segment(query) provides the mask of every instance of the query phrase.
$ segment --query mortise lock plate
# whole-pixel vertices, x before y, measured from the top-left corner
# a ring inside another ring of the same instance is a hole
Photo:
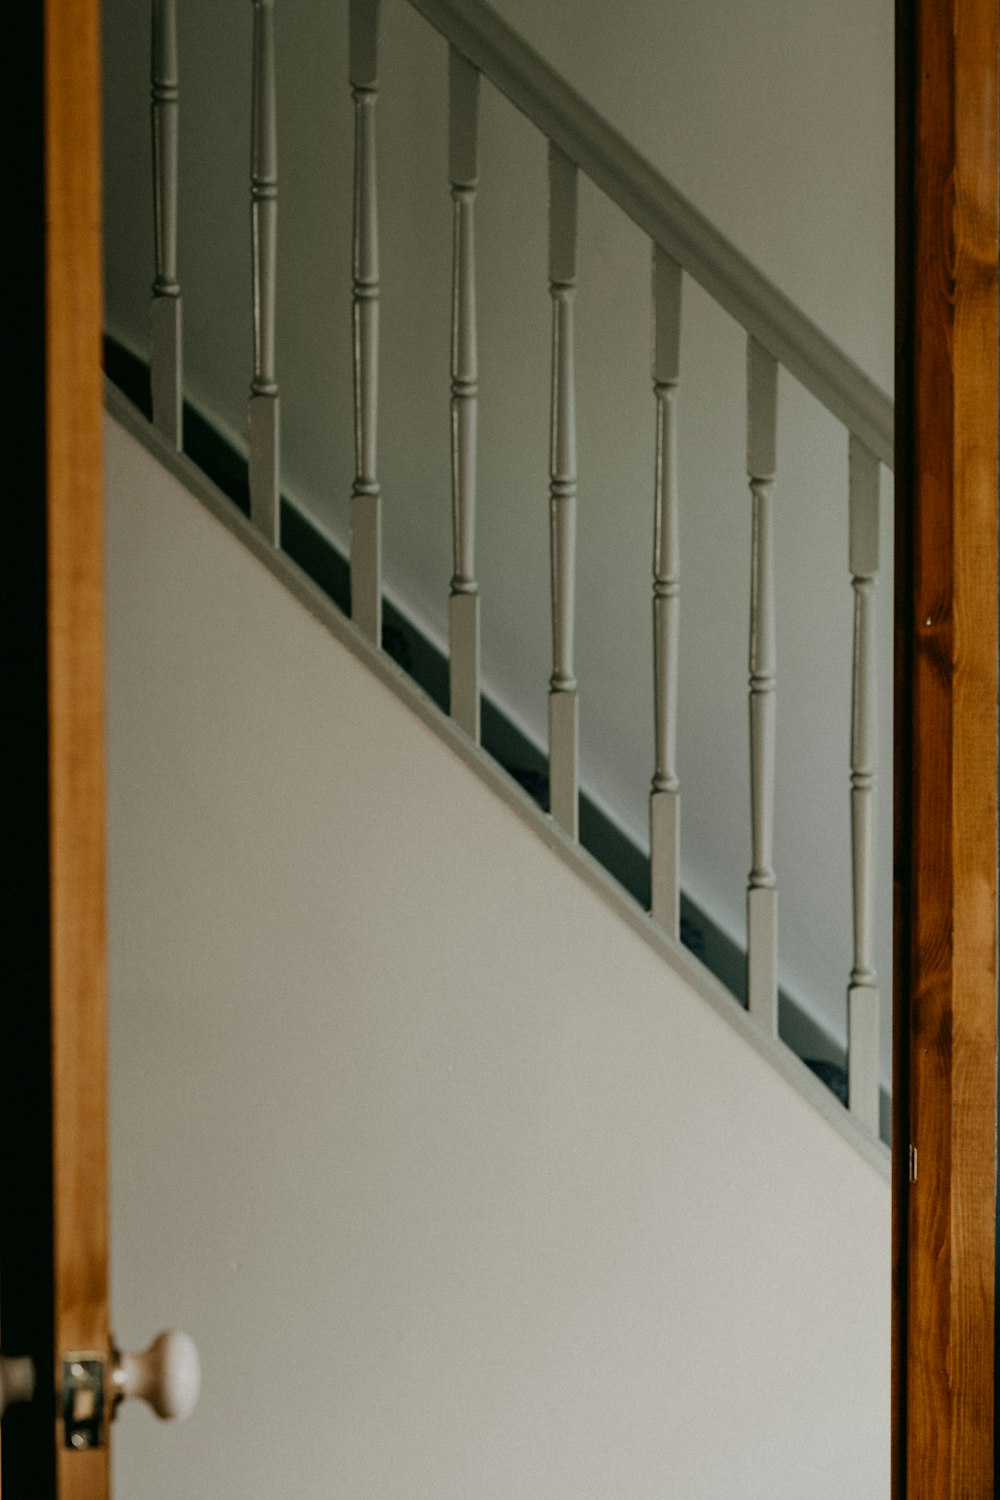
[[[142,1397],[160,1418],[181,1419],[189,1415],[197,1403],[200,1386],[200,1365],[196,1347],[186,1335],[178,1332],[161,1333],[145,1352],[125,1355],[113,1349],[111,1361],[98,1351],[70,1352],[63,1358],[60,1402],[65,1447],[79,1452],[104,1447],[108,1420],[123,1399]]]
[[[65,1447],[78,1451],[102,1447],[104,1442],[106,1390],[105,1371],[105,1358],[99,1353],[88,1351],[66,1355],[62,1368],[62,1411]]]

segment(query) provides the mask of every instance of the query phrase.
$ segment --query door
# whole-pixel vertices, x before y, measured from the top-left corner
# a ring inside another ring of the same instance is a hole
[[[8,993],[0,1012],[0,1112],[4,1141],[0,1227],[0,1330],[7,1355],[33,1359],[35,1399],[10,1408],[4,1424],[1,1479],[8,1499],[98,1500],[108,1494],[108,1423],[113,1375],[108,1319],[106,1130],[103,641],[101,482],[99,57],[97,0],[46,0],[44,7],[24,7],[18,60],[5,91],[5,141],[20,169],[5,179],[10,226],[5,246],[9,306],[3,334],[9,379],[4,403],[7,573],[3,590],[6,783],[3,837],[10,875],[4,939]],[[936,1328],[898,1323],[910,1371],[942,1371]],[[990,57],[990,154],[981,174],[990,203],[995,198],[995,19],[987,44],[974,50]],[[992,1433],[987,1419],[977,1424],[979,1474],[992,1468]],[[995,419],[995,387],[985,388],[982,361],[974,366],[974,386]],[[923,1170],[917,1180],[928,1221],[934,1212],[933,1176]],[[989,306],[995,320],[995,229],[991,228]],[[981,1330],[969,1340],[982,1357],[988,1346]],[[979,1233],[979,1254],[991,1259],[991,1238]],[[981,449],[994,466],[995,432]],[[978,1384],[988,1405],[992,1385],[986,1373]],[[934,1080],[920,1085],[925,1109]],[[912,1247],[902,1237],[903,1272]],[[985,862],[992,867],[992,823]],[[992,763],[983,780],[996,783]]]
[[[12,73],[11,143],[21,170],[12,173],[8,273],[16,290],[4,345],[10,373],[5,401],[10,567],[4,594],[5,683],[8,696],[8,770],[4,836],[11,876],[6,937],[11,985],[0,1024],[3,1096],[2,1332],[5,1355],[31,1357],[35,1376],[35,1399],[11,1407],[3,1426],[2,1481],[5,1496],[97,1500],[108,1494],[107,1425],[111,1376],[108,1324],[106,1127],[103,644],[100,330],[101,280],[98,0],[49,0],[25,11],[25,42]],[[64,1367],[77,1419],[76,1427],[63,1421]]]

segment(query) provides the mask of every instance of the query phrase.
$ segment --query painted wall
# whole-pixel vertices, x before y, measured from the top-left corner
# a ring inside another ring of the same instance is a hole
[[[888,0],[681,0],[555,5],[506,0],[499,6],[674,182],[886,387],[891,379],[892,15]],[[583,780],[641,844],[652,759],[650,613],[653,405],[649,376],[648,246],[593,189],[582,187],[577,348],[580,451],[578,638]],[[847,784],[852,601],[847,570],[846,437],[789,378],[782,378],[777,503],[779,714],[777,840],[783,982],[841,1039],[851,950]],[[549,663],[547,493],[549,310],[546,282],[544,142],[489,89],[484,92],[479,216],[481,401],[479,554],[487,689],[542,744]],[[684,882],[703,908],[741,940],[749,841],[746,699],[750,508],[744,469],[744,337],[694,286],[685,296],[680,426],[683,509],[680,775],[684,802]],[[381,84],[382,438],[386,574],[391,593],[441,641],[451,563],[447,400],[450,212],[446,181],[445,46],[402,0],[386,0]],[[343,543],[352,468],[349,321],[351,118],[346,78],[346,4],[306,0],[278,10],[281,202],[278,351],[286,488]],[[190,395],[240,438],[250,371],[248,207],[250,7],[242,0],[180,1],[182,94],[181,248]],[[150,262],[145,14],[128,0],[106,0],[108,322],[120,339],[143,348]],[[880,613],[883,700],[879,968],[889,996],[891,487],[887,480]],[[889,1003],[884,1004],[883,1077],[889,1076]]]
[[[619,1500],[795,1500],[888,1494],[889,1368],[889,1183],[525,825],[122,430],[107,424],[113,1304],[122,1345],[140,1347],[164,1324],[187,1328],[202,1349],[204,1400],[185,1427],[164,1428],[140,1407],[124,1409],[116,1431],[116,1494],[123,1500],[379,1497],[383,1500]]]

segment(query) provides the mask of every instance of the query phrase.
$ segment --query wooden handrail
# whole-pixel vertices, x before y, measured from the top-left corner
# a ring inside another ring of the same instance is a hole
[[[476,67],[613,201],[640,228],[677,261],[755,339],[888,467],[893,466],[893,404],[891,399],[573,89],[482,0],[409,0],[410,4]]]

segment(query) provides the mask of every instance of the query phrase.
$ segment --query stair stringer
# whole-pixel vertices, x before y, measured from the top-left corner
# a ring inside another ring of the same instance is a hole
[[[173,1440],[162,1474],[137,1430],[120,1448],[123,1493],[324,1494],[403,1496],[799,1496],[882,1495],[888,1488],[889,1256],[888,1152],[864,1134],[802,1063],[758,1028],[698,963],[673,942],[286,559],[113,392],[109,391],[111,927],[116,1299],[124,1341],[142,1336],[151,1276],[171,1317],[201,1335],[206,1367],[246,1370],[263,1356],[286,1372],[269,1421],[247,1428],[244,1388],[216,1390],[212,1423]],[[151,1148],[173,1121],[173,1149],[156,1160]]]

